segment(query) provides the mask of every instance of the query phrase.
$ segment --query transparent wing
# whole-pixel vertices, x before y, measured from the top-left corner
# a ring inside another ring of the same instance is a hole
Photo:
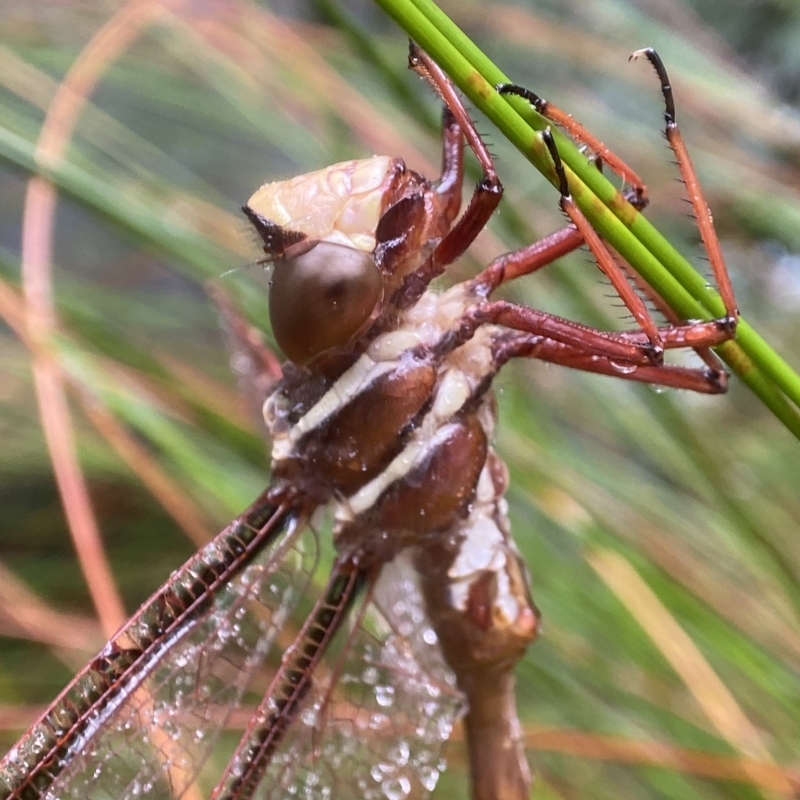
[[[261,674],[289,614],[310,581],[317,559],[316,536],[294,517],[284,515],[280,520],[273,517],[256,531],[244,515],[175,574],[77,678],[0,766],[0,797],[50,798],[90,800],[124,800],[135,798],[194,798],[206,796],[221,771],[230,746],[221,735],[233,710],[249,700],[246,692]],[[256,534],[264,539],[253,552],[247,550]]]
[[[294,798],[353,798],[391,800],[426,797],[434,788],[444,765],[440,752],[463,708],[452,674],[442,660],[435,635],[428,622],[415,573],[407,554],[402,554],[383,569],[367,607],[354,619],[350,630],[341,630],[335,651],[329,654],[325,669],[315,676],[314,686],[269,767],[256,795],[259,799]]]

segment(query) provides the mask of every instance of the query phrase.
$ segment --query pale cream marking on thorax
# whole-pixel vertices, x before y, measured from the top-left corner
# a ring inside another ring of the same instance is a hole
[[[389,486],[405,477],[417,464],[422,463],[429,452],[445,442],[459,427],[454,423],[439,427],[426,441],[416,438],[408,443],[401,453],[397,455],[382,473],[365,485],[353,495],[343,501],[337,502],[334,514],[335,521],[339,524],[349,523],[372,507]]]
[[[382,493],[392,484],[404,477],[434,449],[446,440],[457,427],[448,423],[470,396],[470,386],[462,374],[456,370],[451,370],[445,375],[438,388],[432,409],[425,417],[406,446],[379,475],[365,485],[343,503],[341,514],[337,509],[337,520],[342,522],[353,519],[373,506]]]
[[[285,433],[273,434],[272,461],[275,463],[291,456],[297,443],[303,436],[321,426],[375,380],[382,375],[391,372],[396,366],[395,362],[375,362],[369,355],[364,354],[345,372],[303,417]],[[264,405],[264,419],[269,427],[270,397]]]
[[[449,357],[445,361],[446,367],[436,387],[432,407],[415,430],[404,448],[381,473],[350,497],[338,503],[335,516],[338,523],[347,523],[369,510],[391,485],[402,480],[444,442],[451,433],[453,427],[451,420],[461,409],[487,374],[484,370],[492,365],[491,352],[487,354],[490,337],[489,331],[480,328],[475,336],[458,349],[458,357]],[[451,361],[482,367],[473,371],[463,371]]]

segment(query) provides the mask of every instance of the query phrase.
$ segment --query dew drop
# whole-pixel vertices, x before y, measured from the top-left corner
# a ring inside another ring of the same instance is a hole
[[[624,375],[627,374],[631,374],[637,370],[638,366],[634,364],[626,363],[622,362],[610,361],[609,363],[612,369],[616,372]]]
[[[410,749],[408,743],[404,741],[400,741],[395,746],[391,748],[387,754],[388,758],[396,765],[401,767],[406,765],[408,763],[410,755]]]
[[[389,722],[389,718],[384,714],[378,713],[370,715],[369,724],[370,729],[375,730],[380,730],[386,727]]]
[[[379,677],[379,674],[377,668],[373,666],[369,666],[362,672],[362,682],[367,685],[373,686],[376,685]]]
[[[394,703],[395,695],[395,688],[390,685],[378,685],[375,689],[376,702],[382,707],[389,707]]]
[[[320,782],[320,777],[318,773],[311,771],[306,774],[305,779],[306,786],[311,787],[317,786]]]
[[[427,628],[423,631],[422,638],[425,643],[429,645],[434,645],[438,642],[438,638],[435,632],[432,628]]]
[[[387,779],[381,786],[384,796],[389,800],[401,800],[407,796],[410,792],[411,787],[410,782],[404,775],[395,779]]]
[[[301,717],[302,723],[309,727],[313,727],[317,725],[318,721],[318,713],[316,707],[311,707],[303,710]]]
[[[433,791],[437,785],[440,774],[439,770],[432,767],[422,767],[419,772],[419,778],[424,788],[428,791]]]

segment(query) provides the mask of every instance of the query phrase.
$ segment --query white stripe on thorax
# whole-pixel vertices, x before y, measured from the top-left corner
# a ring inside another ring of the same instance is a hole
[[[396,369],[396,364],[392,362],[375,362],[368,354],[363,354],[299,420],[285,434],[275,437],[272,450],[272,460],[276,462],[290,457],[296,444],[303,436],[321,426],[368,386],[381,376]]]
[[[287,432],[277,433],[270,427],[269,397],[264,408],[265,419],[273,435],[272,462],[284,460],[292,455],[297,444],[304,436],[323,425],[359,394],[365,391],[377,380],[397,368],[403,355],[420,345],[431,348],[438,344],[446,333],[450,331],[466,310],[476,299],[460,284],[441,295],[428,291],[407,311],[395,330],[387,332],[376,338],[354,364],[339,377],[325,394]],[[464,372],[471,373],[477,367],[473,363]],[[471,342],[465,347],[475,352]]]
[[[377,337],[364,354],[332,384],[330,388],[287,432],[274,436],[272,452],[273,463],[291,457],[297,443],[307,434],[323,425],[362,392],[368,391],[370,386],[381,377],[397,369],[402,355],[420,344],[420,337],[411,330],[397,330]],[[269,426],[269,398],[265,406],[265,418]]]
[[[443,377],[438,387],[432,408],[425,416],[404,448],[381,473],[346,500],[338,504],[335,515],[338,522],[348,522],[371,508],[390,485],[403,479],[418,465],[424,463],[425,459],[450,437],[457,427],[451,420],[471,396],[472,390],[466,376],[459,370],[451,369]]]

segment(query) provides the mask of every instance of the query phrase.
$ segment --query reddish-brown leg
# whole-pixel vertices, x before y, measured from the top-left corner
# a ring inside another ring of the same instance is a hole
[[[511,329],[545,337],[556,342],[576,348],[584,355],[596,355],[633,365],[647,363],[657,366],[662,362],[664,347],[707,346],[723,343],[731,334],[725,321],[690,323],[658,329],[641,298],[629,283],[626,274],[577,207],[570,195],[566,175],[549,129],[542,134],[551,153],[561,189],[561,207],[572,219],[574,229],[564,229],[544,243],[538,243],[496,260],[473,280],[472,286],[477,293],[487,295],[500,283],[536,269],[579,235],[587,244],[595,257],[642,328],[639,332],[607,333],[591,329],[537,310],[502,301],[476,306],[466,314],[455,337],[461,340],[468,338],[480,325],[487,323],[500,324]]]
[[[556,170],[561,182],[561,205],[585,240],[602,270],[606,275],[647,336],[648,340],[656,346],[690,346],[694,347],[719,344],[732,337],[735,327],[730,316],[706,323],[682,323],[673,312],[667,317],[675,324],[669,328],[657,329],[651,315],[641,297],[630,284],[628,278],[629,270],[624,269],[618,260],[604,244],[570,196],[565,172],[552,137],[545,130],[543,137],[553,157]],[[638,284],[644,287],[647,294],[654,300],[657,295],[643,280]],[[713,241],[718,241],[712,227]],[[723,262],[722,269],[727,277]],[[722,333],[723,339],[717,338]]]
[[[442,122],[442,169],[441,176],[436,189],[437,194],[443,198],[442,211],[449,226],[458,215],[461,206],[463,182],[463,152],[464,136],[458,121],[449,107],[445,105],[443,109]]]
[[[455,218],[459,210],[463,175],[462,143],[465,139],[475,154],[484,172],[484,178],[478,185],[465,212],[439,244],[429,260],[409,278],[403,289],[403,298],[397,305],[407,306],[414,302],[433,279],[442,273],[447,266],[463,254],[488,221],[500,201],[503,189],[496,172],[492,158],[476,129],[451,81],[429,57],[412,43],[409,58],[410,66],[429,82],[445,103],[443,119],[443,165],[437,193],[445,198],[444,211],[449,223]],[[503,273],[481,273],[485,278],[487,286],[494,288],[504,281],[539,268],[580,247],[584,240],[582,234],[571,225],[512,255],[519,255],[517,261],[524,271],[515,271],[514,259],[507,256],[502,266]],[[637,177],[640,195],[645,191]]]
[[[584,244],[584,237],[572,223],[525,247],[498,257],[469,282],[474,293],[488,296],[502,284],[522,276],[530,274],[568,254]]]
[[[566,175],[549,129],[542,134],[551,154],[561,187],[561,208],[573,223],[538,242],[497,259],[471,281],[473,292],[488,297],[500,284],[536,270],[585,243],[640,326],[640,331],[612,333],[595,330],[536,310],[503,301],[478,305],[465,315],[458,330],[442,346],[449,349],[468,339],[481,324],[498,324],[528,335],[546,360],[595,372],[702,391],[722,391],[724,373],[709,348],[731,338],[735,325],[732,316],[711,322],[683,323],[671,311],[666,318],[674,324],[658,329],[644,302],[628,280],[629,267],[621,265],[577,207],[570,194]],[[692,166],[675,123],[671,90],[660,61],[652,51],[642,51],[658,70],[667,107],[667,135],[693,199],[704,241],[713,242],[709,254],[723,278],[720,282],[723,297],[733,297],[723,287],[730,286],[722,259],[713,257],[713,246],[720,248]],[[484,169],[485,181],[498,182],[491,158],[450,81],[425,54],[412,48],[412,66],[427,78],[442,97]],[[588,145],[633,186],[634,203],[646,204],[646,190],[639,177],[568,115],[520,87],[503,86],[502,91],[526,97],[577,138]],[[414,276],[424,286],[450,262],[438,263],[436,257],[447,240],[455,235],[467,237],[456,258],[477,235],[476,222],[482,227],[494,207],[482,200],[480,184],[468,209],[439,245],[432,258]],[[693,346],[710,366],[708,371],[662,366],[663,349]],[[455,137],[445,125],[443,181],[449,193],[454,181],[444,182],[444,176],[455,174],[455,166],[448,168],[447,154]],[[639,284],[656,303],[661,299],[639,278]],[[735,310],[735,302],[726,301],[726,308]]]
[[[583,236],[572,224],[526,247],[499,257],[470,281],[471,290],[478,295],[488,296],[502,284],[535,271],[573,250],[577,242],[583,243]],[[664,349],[694,347],[710,367],[718,370],[722,368],[720,362],[710,351],[702,352],[703,348],[720,344],[731,338],[727,319],[704,322],[687,323],[680,320],[677,316],[635,271],[623,263],[617,262],[617,266],[649,296],[672,325],[656,328],[660,342]],[[594,331],[606,338],[641,344],[647,343],[650,339],[644,331],[603,332]],[[543,313],[524,307],[517,307],[531,312],[537,317]],[[484,306],[480,313],[497,313],[488,311],[492,306]],[[574,326],[570,321],[563,320],[567,325]],[[578,326],[584,331],[586,326]],[[471,319],[469,314],[464,321]],[[526,327],[530,333],[535,331]]]
[[[594,329],[540,310],[501,300],[474,306],[461,317],[458,329],[454,331],[452,341],[443,342],[442,348],[450,349],[469,339],[479,327],[489,324],[500,325],[514,331],[524,332],[578,348],[587,353],[606,355],[631,364],[660,363],[658,359],[660,352],[656,352],[647,341],[641,341],[641,335],[611,333]]]
[[[640,332],[624,332],[611,335],[578,326],[531,309],[500,303],[485,304],[467,315],[463,323],[467,330],[481,315],[510,329],[508,334],[499,334],[493,348],[498,367],[513,357],[532,357],[569,367],[641,382],[708,393],[721,393],[727,390],[727,375],[708,348],[732,338],[735,330],[736,305],[715,232],[695,172],[676,126],[671,89],[662,63],[653,50],[641,51],[654,65],[661,79],[666,106],[667,135],[690,193],[703,240],[719,283],[728,316],[711,322],[681,323],[651,288],[639,277],[639,284],[651,298],[664,308],[672,325],[657,329],[641,299],[628,282],[629,268],[624,268],[607,248],[572,200],[561,160],[549,129],[542,134],[553,159],[561,190],[561,207],[573,222],[575,233],[585,240],[596,259],[642,327]],[[488,294],[502,282],[539,268],[547,256],[569,234],[560,231],[557,239],[543,248],[535,245],[499,259],[476,277],[475,282]],[[620,343],[643,342],[645,337],[652,346],[655,342],[666,348],[692,346],[711,368],[693,369],[655,363],[641,363],[620,355]]]
[[[443,272],[444,268],[463,254],[491,217],[502,197],[503,187],[497,175],[492,158],[469,116],[455,87],[442,70],[420,49],[412,43],[409,56],[409,65],[432,85],[454,117],[466,141],[478,160],[483,171],[483,179],[478,183],[467,209],[443,238],[426,264],[415,273],[415,283],[422,279],[425,286]]]
[[[533,358],[584,371],[607,375],[626,380],[648,383],[653,385],[684,389],[702,393],[715,394],[724,393],[727,389],[727,374],[723,369],[703,368],[689,368],[670,365],[638,365],[621,362],[613,355],[599,355],[595,350],[561,343],[544,337],[521,334],[499,335],[493,346],[493,354],[497,362],[498,369],[510,359],[520,357]]]
[[[572,198],[564,168],[549,127],[542,133],[542,137],[551,154],[560,186],[560,207],[581,234],[596,260],[598,265],[609,280],[648,338],[656,351],[663,350],[663,345],[655,324],[644,302],[629,283],[626,276]]]
[[[499,84],[496,88],[501,95],[516,95],[528,100],[540,114],[553,122],[563,129],[574,139],[584,145],[626,182],[630,184],[631,190],[628,194],[630,202],[639,209],[644,208],[648,202],[646,186],[638,175],[629,166],[582,125],[575,120],[572,116],[530,90],[514,84]]]
[[[602,331],[532,308],[501,300],[473,306],[461,318],[458,326],[447,339],[441,343],[440,350],[450,352],[472,337],[477,329],[486,324],[501,325],[509,330],[547,339],[555,344],[572,348],[583,355],[612,359],[628,368],[639,365],[661,366],[661,351],[654,349],[643,331],[628,331],[612,332]],[[730,334],[723,320],[705,323],[694,323],[657,329],[664,346],[669,349],[716,346],[730,339]]]
[[[547,129],[542,136],[552,156],[561,191],[560,205],[590,249],[602,270],[610,280],[625,304],[630,309],[652,348],[646,355],[653,365],[659,365],[664,347],[707,347],[722,343],[733,335],[734,327],[731,316],[710,322],[682,323],[661,329],[657,328],[644,302],[628,281],[626,272],[605,245],[578,208],[571,197],[565,172],[551,134]],[[546,329],[540,312],[519,308],[514,312],[503,308],[502,315],[497,321],[512,328],[546,336],[562,343],[583,348],[587,353],[596,352],[595,331],[590,338],[584,329],[578,340],[564,335],[564,321],[559,321],[558,328],[553,328],[553,320],[548,321]],[[514,275],[525,273],[528,260],[537,268],[542,254],[533,248],[506,257],[514,268],[506,271],[502,263],[492,265],[475,280],[489,282],[504,279],[507,273]],[[618,342],[621,337],[630,342],[640,340],[641,334],[634,334],[635,339],[627,335],[616,334],[608,338],[613,339],[615,352],[608,351],[608,357],[619,359]]]
[[[444,200],[444,212],[449,224],[457,215],[460,205],[463,176],[463,161],[462,144],[465,139],[475,154],[484,172],[484,178],[477,186],[467,209],[444,237],[428,260],[406,280],[395,302],[398,307],[408,307],[415,302],[433,279],[442,274],[445,268],[463,254],[488,221],[500,201],[503,189],[495,170],[492,158],[476,129],[451,81],[425,53],[412,44],[410,48],[409,65],[429,82],[445,103],[443,119],[443,157],[442,174],[436,191]],[[518,261],[525,273],[533,271],[580,247],[583,243],[583,237],[572,224],[519,252]],[[524,273],[517,272],[510,253],[502,265],[493,264],[498,269],[491,275],[482,273],[489,292],[503,282]]]
[[[668,77],[662,61],[654,50],[648,48],[631,54],[632,60],[643,55],[651,62],[659,77],[665,104],[666,137],[674,153],[696,217],[700,234],[715,276],[727,313],[726,318],[710,323],[682,323],[646,282],[626,265],[620,264],[601,242],[564,189],[566,181],[552,139],[549,145],[562,185],[562,207],[576,225],[576,237],[584,238],[604,271],[653,344],[658,345],[649,312],[628,283],[625,276],[630,276],[674,325],[670,328],[657,330],[664,346],[670,347],[667,338],[674,342],[682,341],[693,347],[714,372],[720,372],[720,362],[710,350],[699,345],[709,334],[713,339],[715,331],[726,330],[729,338],[734,334],[738,313],[735,298],[708,207],[705,201],[694,167],[676,123],[674,99]],[[592,149],[626,180],[631,182],[635,191],[633,201],[646,202],[646,190],[637,175],[569,115],[522,87],[509,84],[497,86],[502,94],[515,94],[526,98],[543,114],[565,128],[572,136]],[[547,252],[539,252],[532,245],[530,255],[522,250],[504,264],[493,264],[481,275],[492,288],[505,281],[546,264]]]
[[[657,52],[650,47],[633,53],[629,58],[634,60],[643,55],[652,64],[659,78],[665,103],[665,135],[674,154],[696,218],[699,232],[715,277],[716,282],[730,321],[731,333],[735,331],[738,310],[733,290],[709,209],[704,197],[696,172],[681,134],[676,123],[675,106],[672,90],[666,70]]]
[[[621,268],[638,289],[647,296],[657,310],[670,324],[669,331],[685,331],[690,328],[714,326],[726,333],[723,341],[730,338],[729,322],[727,318],[710,322],[698,323],[685,323],[649,284],[633,269],[616,257]],[[696,342],[689,341],[692,336],[688,336],[684,346],[691,346],[700,357],[712,371],[719,372],[724,371],[723,363],[708,346],[698,346]],[[672,338],[674,334],[666,332],[664,328],[660,328],[662,338],[667,337]],[[665,343],[665,347],[671,346]]]

